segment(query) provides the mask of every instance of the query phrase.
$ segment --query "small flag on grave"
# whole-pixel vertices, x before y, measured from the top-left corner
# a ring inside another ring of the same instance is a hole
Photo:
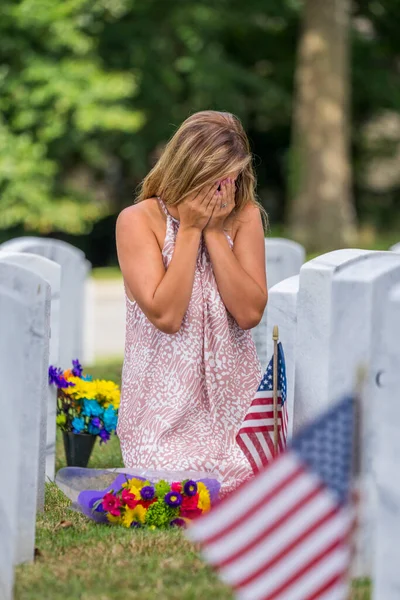
[[[270,462],[274,456],[285,449],[287,436],[288,422],[288,416],[286,394],[287,389],[285,359],[282,344],[278,340],[278,330],[275,326],[273,335],[274,343],[274,353],[268,365],[248,412],[236,438],[238,444],[244,453],[250,464],[252,469],[255,474]]]
[[[295,436],[285,451],[277,456],[251,480],[223,500],[206,515],[197,519],[187,533],[191,539],[202,544],[205,559],[217,568],[223,580],[234,588],[239,600],[310,600],[323,599],[345,600],[348,592],[348,573],[352,552],[351,534],[354,527],[354,507],[351,499],[353,440],[355,412],[355,398],[345,398]]]

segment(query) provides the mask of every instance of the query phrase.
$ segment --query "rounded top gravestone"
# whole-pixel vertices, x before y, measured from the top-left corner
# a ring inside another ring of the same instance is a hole
[[[292,436],[294,405],[295,367],[295,351],[297,320],[297,301],[299,286],[299,275],[295,275],[284,280],[275,285],[269,290],[268,311],[267,344],[267,354],[271,357],[273,353],[273,342],[272,335],[274,326],[277,325],[279,329],[279,338],[282,344],[285,357],[287,384],[288,434],[288,438]]]
[[[90,268],[90,264],[82,251],[63,241],[34,237],[25,237],[11,240],[1,245],[1,250],[37,254],[53,261],[61,266],[60,307],[60,327],[59,334],[60,338],[59,351],[60,367],[69,368],[73,359],[82,358],[83,350],[83,332],[84,294],[85,282]]]
[[[397,475],[400,458],[400,438],[399,434],[400,410],[400,347],[399,343],[400,335],[400,284],[393,287],[385,302],[383,310],[384,316],[383,334],[379,350],[380,360],[376,366],[385,373],[384,384],[377,390],[376,401],[381,407],[378,436],[377,453],[377,514],[375,564],[374,579],[374,599],[397,600],[400,596],[400,578],[398,552],[398,542],[400,534],[400,481]]]
[[[303,246],[291,240],[283,238],[266,238],[265,241],[267,275],[268,287],[272,287],[281,281],[287,278],[298,274],[302,265],[305,260],[305,250]]]
[[[13,348],[13,355],[9,355],[11,363],[9,376],[16,380],[16,388],[22,387],[22,397],[19,408],[18,421],[14,426],[7,425],[18,440],[18,490],[24,489],[24,494],[18,494],[16,500],[18,519],[15,561],[17,563],[33,560],[35,536],[36,507],[43,505],[45,464],[47,395],[48,377],[50,320],[50,285],[41,277],[25,267],[0,260],[0,292],[7,294],[23,307],[24,316],[14,328],[12,315],[2,314],[2,341],[13,338],[13,343],[2,352],[9,352]],[[10,397],[1,396],[6,402],[10,402]]]
[[[394,252],[400,253],[400,242],[396,244],[391,247],[390,250]]]

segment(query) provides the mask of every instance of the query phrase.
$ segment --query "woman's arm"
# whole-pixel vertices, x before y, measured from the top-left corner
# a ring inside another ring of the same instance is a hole
[[[265,251],[264,234],[260,212],[256,206],[248,205],[240,214],[240,224],[235,239],[234,248],[232,252],[222,227],[217,224],[218,219],[211,219],[204,231],[204,236],[211,260],[219,291],[226,307],[242,329],[250,329],[256,326],[261,320],[268,298],[265,265]],[[218,213],[220,209],[217,204],[214,212]]]
[[[185,201],[179,206],[181,222],[177,235],[173,256],[167,271],[164,266],[159,246],[150,224],[148,216],[139,204],[125,209],[118,218],[116,231],[118,258],[122,273],[128,289],[148,319],[161,331],[171,334],[178,332],[190,301],[193,285],[197,254],[202,230],[209,219],[215,203],[214,195],[215,189],[210,188],[209,193],[190,201]]]

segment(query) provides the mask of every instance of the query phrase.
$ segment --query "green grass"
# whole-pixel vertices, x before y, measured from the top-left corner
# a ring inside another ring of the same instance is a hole
[[[92,270],[91,275],[94,279],[98,280],[121,279],[122,275],[120,270],[118,266],[110,266],[106,267],[97,267]]]
[[[197,548],[186,539],[181,531],[143,531],[97,525],[82,515],[69,509],[70,502],[54,484],[46,484],[45,511],[37,517],[36,558],[33,564],[19,565],[16,570],[15,600],[199,600],[211,598],[218,600],[234,599],[231,591],[219,581],[215,573],[201,560]],[[113,436],[109,443],[101,446],[97,442],[88,466],[98,468],[122,466],[118,437]],[[121,361],[104,363],[87,370],[92,376],[120,381]],[[365,582],[356,582],[351,600],[370,600],[369,584]],[[56,469],[65,466],[62,438],[58,431],[56,451]]]

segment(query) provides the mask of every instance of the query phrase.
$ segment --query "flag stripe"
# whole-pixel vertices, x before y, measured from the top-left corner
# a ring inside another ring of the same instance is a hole
[[[283,523],[278,530],[274,530],[272,534],[263,540],[256,546],[250,549],[247,553],[242,555],[239,559],[224,569],[224,573],[228,574],[231,581],[237,586],[247,584],[260,574],[264,570],[264,565],[268,564],[276,554],[287,548],[292,538],[300,535],[306,529],[310,528],[314,520],[314,514],[318,518],[322,518],[330,512],[332,505],[326,495],[319,495],[306,505],[302,505],[300,510],[295,513],[288,521]],[[325,520],[321,525],[321,531],[325,526]],[[287,557],[285,563],[291,562]],[[272,577],[272,571],[269,571],[269,576]],[[286,567],[284,572],[287,574]],[[313,535],[312,531],[309,535]]]
[[[253,515],[252,522],[248,522],[246,526],[246,542],[245,546],[235,531],[233,536],[227,536],[226,545],[227,558],[221,560],[221,553],[217,563],[217,567],[223,567],[232,562],[251,549],[257,544],[270,535],[292,517],[301,508],[298,501],[305,502],[310,501],[319,494],[320,488],[316,487],[307,480],[300,480],[296,492],[299,496],[287,495],[287,493],[282,494],[270,501],[275,503],[278,502],[282,513],[273,521],[274,515],[261,513]],[[207,551],[214,550],[212,545]],[[215,560],[211,553],[209,556]],[[225,540],[222,546],[225,547]]]
[[[288,590],[294,584],[299,587],[302,580],[315,578],[315,572],[319,571],[321,562],[325,561],[326,557],[336,552],[346,545],[343,542],[347,534],[346,524],[343,523],[343,517],[340,513],[325,523],[294,551],[287,555],[284,561],[269,571],[263,570],[261,576],[252,580],[246,587],[251,589],[263,581],[263,585],[269,599],[276,598],[281,600],[283,592]]]

